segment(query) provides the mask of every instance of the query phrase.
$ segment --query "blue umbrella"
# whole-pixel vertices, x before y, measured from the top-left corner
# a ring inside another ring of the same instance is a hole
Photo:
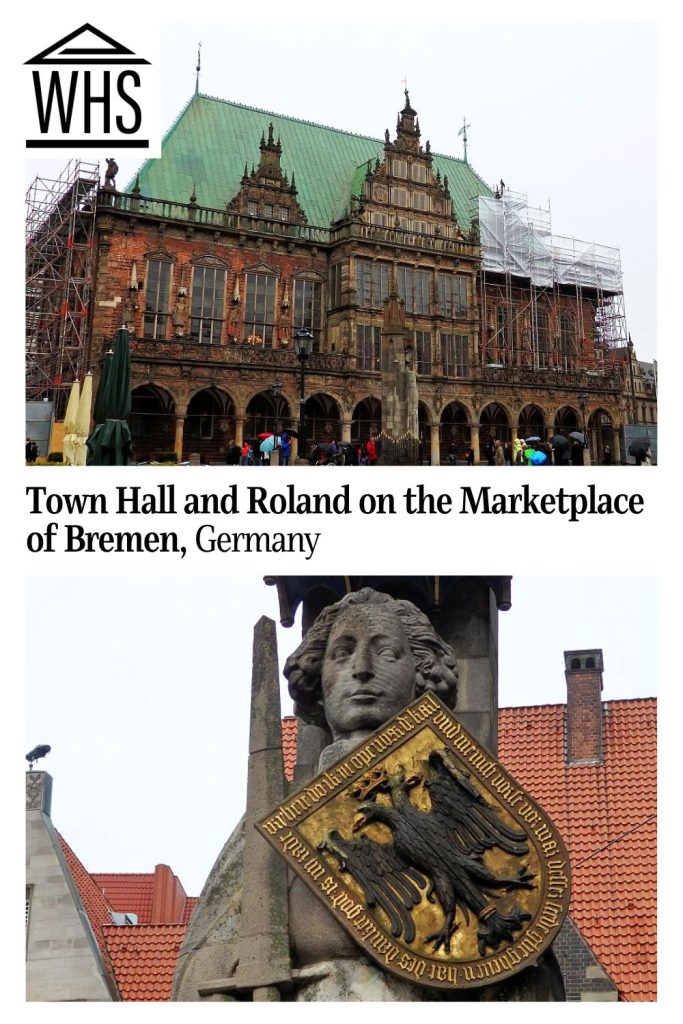
[[[280,447],[280,443],[281,441],[280,437],[276,437],[272,435],[271,436],[263,440],[260,445],[260,452],[272,452],[276,447]]]
[[[530,457],[529,462],[535,465],[540,465],[547,461],[547,456],[544,452],[540,451],[534,451]]]

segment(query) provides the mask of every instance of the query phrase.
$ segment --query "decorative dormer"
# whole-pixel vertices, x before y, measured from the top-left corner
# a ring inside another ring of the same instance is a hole
[[[306,216],[297,199],[297,191],[294,172],[291,181],[281,167],[282,147],[279,136],[275,141],[273,126],[271,122],[268,126],[268,135],[262,134],[260,142],[260,161],[257,169],[252,165],[251,174],[245,162],[240,190],[227,205],[228,212],[235,213],[258,220],[297,224],[306,222]]]
[[[433,170],[433,158],[429,141],[421,147],[419,121],[405,89],[405,105],[398,117],[396,138],[392,143],[387,129],[385,134],[384,159],[370,159],[357,170],[352,187],[353,197],[351,203],[352,217],[379,228],[465,240],[455,217],[447,176],[442,179],[439,170]]]

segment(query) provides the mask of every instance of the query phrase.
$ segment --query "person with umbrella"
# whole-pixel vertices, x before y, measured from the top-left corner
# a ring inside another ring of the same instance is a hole
[[[286,431],[282,433],[281,442],[281,464],[284,466],[289,466],[291,455],[291,443],[290,436]]]
[[[649,438],[643,438],[635,439],[629,446],[628,451],[629,455],[634,457],[636,466],[647,465],[651,465],[651,451]]]
[[[555,466],[565,466],[569,465],[569,461],[571,449],[571,443],[565,436],[556,434],[551,437],[549,443],[551,447]]]
[[[522,454],[524,446],[524,440],[518,436],[515,436],[512,443],[512,461],[513,465],[522,465],[523,463]]]

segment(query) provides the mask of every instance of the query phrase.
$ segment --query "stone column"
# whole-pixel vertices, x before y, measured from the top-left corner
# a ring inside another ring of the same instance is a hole
[[[478,424],[473,424],[470,426],[471,446],[474,451],[474,461],[475,465],[480,464],[479,428],[480,429]]]
[[[440,441],[439,424],[430,423],[431,460],[431,466],[440,466]]]
[[[184,415],[176,415],[174,450],[179,463],[183,458],[183,446],[184,424],[185,419]]]
[[[621,465],[621,450],[620,437],[618,427],[613,430],[613,463],[617,465]]]
[[[341,442],[351,442],[351,425],[352,425],[350,420],[342,420],[341,425]]]
[[[235,443],[241,447],[244,442],[244,416],[236,416],[235,421]]]
[[[498,610],[495,597],[487,581],[480,577],[459,577],[454,582],[442,607],[437,616],[430,616],[436,629],[453,648],[458,659],[459,682],[456,714],[466,728],[493,753],[497,753],[498,675]]]

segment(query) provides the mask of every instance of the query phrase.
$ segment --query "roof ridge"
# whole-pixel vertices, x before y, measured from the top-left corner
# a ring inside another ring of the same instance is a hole
[[[524,705],[510,705],[499,707],[498,712],[528,710],[550,708],[566,708],[566,702],[553,702],[551,703]],[[636,703],[657,702],[657,695],[645,697],[613,698],[601,701],[605,706],[612,705],[629,703],[630,704]]]
[[[199,93],[194,95],[176,119],[175,125],[187,108],[195,98],[202,98],[229,105],[254,112],[276,117],[286,120],[319,128],[355,138],[376,143],[383,147],[385,143],[381,138],[351,131],[322,123],[274,111],[203,93]],[[459,163],[467,167],[490,189],[490,186],[473,167],[470,163],[459,157],[450,154],[432,150],[431,157],[438,157]],[[171,130],[170,128],[162,140],[165,141]],[[364,166],[368,162],[364,160],[357,168]]]
[[[256,107],[204,93],[198,93],[196,98],[206,99],[251,111],[314,127],[344,135],[384,145],[382,140],[373,136],[358,133],[302,118],[284,114],[262,108]]]

